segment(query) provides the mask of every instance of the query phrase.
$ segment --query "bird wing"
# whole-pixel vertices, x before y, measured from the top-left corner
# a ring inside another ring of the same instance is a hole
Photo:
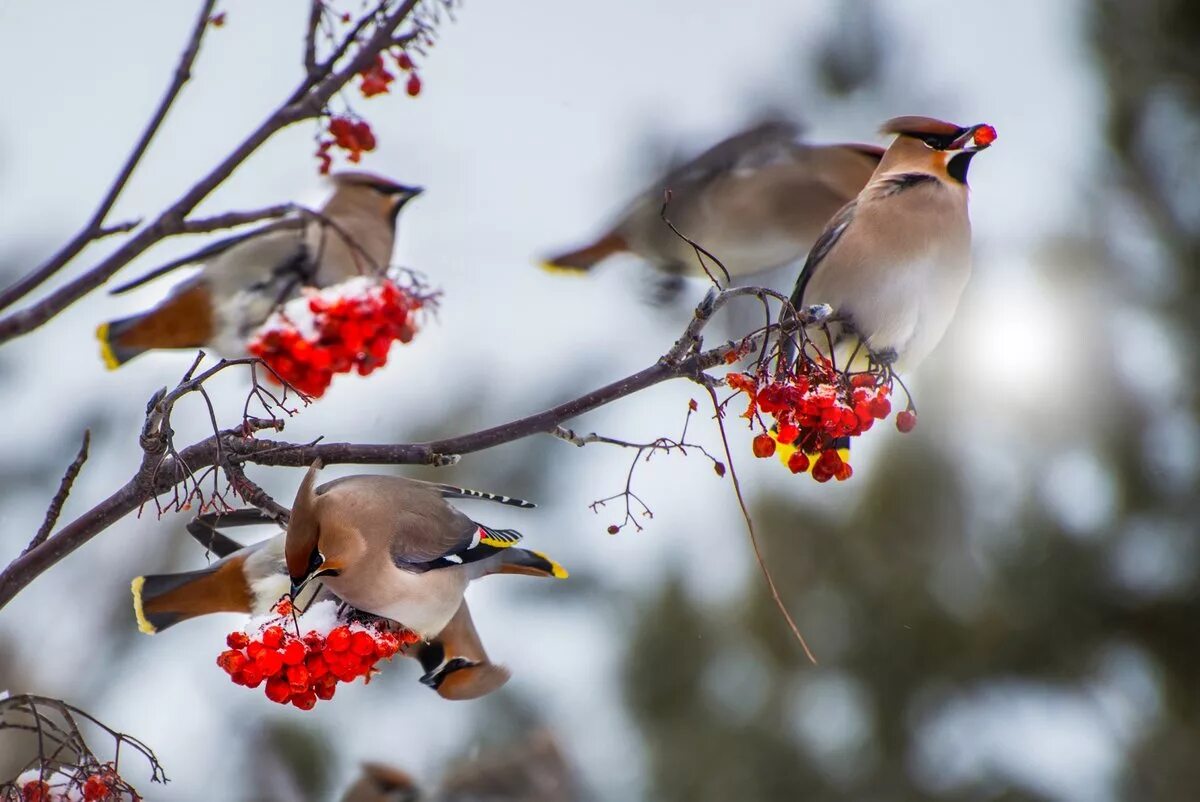
[[[391,553],[393,561],[399,568],[419,572],[469,564],[491,557],[519,542],[523,536],[517,530],[492,528],[474,521],[445,504],[451,515],[440,521],[432,521],[427,517],[409,513],[402,513],[397,534],[393,539]]]
[[[207,261],[252,238],[276,231],[288,229],[300,229],[303,225],[303,220],[287,218],[262,226],[251,231],[220,239],[186,255],[168,262],[139,277],[117,286],[109,291],[109,295],[119,295],[141,286],[181,267]]]
[[[790,153],[800,129],[794,123],[782,120],[768,120],[748,130],[739,133],[719,142],[693,159],[669,171],[659,183],[660,188],[669,189],[676,193],[690,193],[709,183],[717,176],[736,169],[745,169],[761,167]]]
[[[809,282],[821,264],[838,243],[843,235],[854,219],[857,208],[857,200],[852,200],[845,205],[830,221],[811,249],[804,266],[798,278],[790,300],[793,307],[798,310],[802,308],[804,292]]]

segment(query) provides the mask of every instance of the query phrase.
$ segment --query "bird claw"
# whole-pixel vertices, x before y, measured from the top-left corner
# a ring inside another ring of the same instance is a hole
[[[803,315],[804,320],[807,325],[819,324],[828,321],[833,315],[834,311],[832,306],[823,303],[809,306],[804,310]]]
[[[874,364],[881,367],[889,367],[895,363],[898,358],[898,354],[895,348],[888,347],[877,351],[871,350],[868,353],[870,361]]]

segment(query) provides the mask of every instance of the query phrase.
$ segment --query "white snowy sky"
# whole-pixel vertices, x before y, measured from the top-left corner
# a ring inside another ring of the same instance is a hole
[[[876,4],[887,43],[885,88],[836,103],[819,97],[804,55],[832,26],[839,2],[763,0],[738,5],[708,0],[584,4],[529,0],[518,5],[467,3],[422,66],[423,94],[357,101],[381,142],[364,167],[429,189],[402,214],[397,262],[424,270],[446,293],[440,318],[370,380],[341,379],[322,402],[288,425],[288,439],[385,440],[500,422],[647,366],[668,346],[684,322],[641,305],[636,263],[620,260],[585,281],[549,275],[533,267],[538,256],[592,234],[649,177],[647,142],[695,153],[771,104],[805,117],[811,139],[879,141],[873,130],[886,117],[912,112],[997,126],[1000,141],[971,168],[978,273],[958,322],[933,364],[992,347],[1015,307],[1038,310],[1050,291],[1029,254],[1043,236],[1071,228],[1098,153],[1079,132],[1097,124],[1099,96],[1080,41],[1080,1],[975,4],[908,0]],[[224,798],[237,776],[211,769],[248,722],[263,716],[302,716],[309,725],[337,733],[344,778],[359,759],[388,759],[429,778],[472,738],[473,706],[446,704],[415,683],[415,665],[400,665],[403,682],[340,691],[338,700],[308,713],[279,709],[229,683],[211,664],[231,619],[197,622],[151,639],[98,641],[145,560],[172,549],[198,567],[196,550],[163,542],[182,533],[150,516],[122,522],[53,569],[0,614],[0,632],[39,631],[38,648],[56,660],[18,664],[37,677],[37,690],[87,701],[95,713],[155,746],[174,780],[156,799]],[[0,8],[0,75],[7,75],[0,115],[0,243],[31,264],[71,234],[90,212],[160,96],[194,13],[193,3],[7,0]],[[603,574],[616,594],[644,594],[666,570],[681,570],[697,597],[719,603],[755,579],[731,491],[702,460],[657,459],[640,471],[639,490],[657,513],[646,532],[610,538],[586,504],[619,488],[628,454],[553,443],[534,452],[555,461],[538,511],[493,513],[569,566],[578,581]],[[68,520],[116,488],[138,464],[137,432],[146,398],[184,371],[188,355],[150,355],[115,373],[104,372],[91,333],[96,323],[145,307],[165,292],[169,280],[116,299],[97,292],[1,353],[0,436],[8,460],[55,443],[64,466],[96,408],[112,411],[118,424],[100,433],[63,518]],[[513,688],[538,702],[602,799],[637,799],[644,781],[637,735],[619,704],[620,617],[571,599],[552,605],[557,586],[498,579],[472,589],[477,622],[494,657],[514,669]],[[209,34],[191,82],[115,212],[115,219],[148,215],[176,196],[256,124],[297,78],[304,4],[281,0],[226,4],[227,25]],[[993,717],[980,751],[960,758],[1030,775],[1032,786],[1061,799],[1106,799],[1116,748],[1092,725],[1087,700],[1068,699],[1065,717]],[[204,205],[203,211],[251,208],[290,199],[316,204],[325,190],[315,174],[311,126],[299,125],[275,138]],[[978,376],[950,397],[930,392],[919,436],[938,437],[970,425],[981,455],[1015,423],[991,402],[1047,369],[1033,344],[1004,371]],[[664,386],[581,419],[575,427],[637,440],[675,431],[693,387]],[[854,485],[816,487],[746,459],[742,471],[750,486],[785,488],[831,510],[854,503]],[[0,553],[13,555],[35,529],[53,487],[47,484],[0,513]],[[503,449],[464,460],[455,480],[507,493],[504,477],[528,451]],[[1051,742],[1074,738],[1079,751],[1028,765],[1009,747],[1015,735],[1028,744],[1047,732]],[[949,736],[996,701],[983,694],[955,717],[938,718],[928,748],[960,740]],[[298,471],[250,471],[282,500],[291,500]],[[856,457],[856,470],[869,472],[872,452],[897,442],[891,427],[881,427]],[[127,279],[189,245],[171,242],[120,275]],[[229,381],[217,397],[228,420],[241,411],[240,387]],[[985,410],[968,424],[936,413],[958,403]],[[80,682],[99,654],[123,669]],[[204,435],[202,416],[178,426],[180,441]],[[974,461],[989,482],[1014,466]],[[97,245],[75,267],[83,268],[107,248]],[[1046,694],[1035,703],[1044,712],[1058,702]],[[447,407],[463,416],[460,424],[445,423]]]

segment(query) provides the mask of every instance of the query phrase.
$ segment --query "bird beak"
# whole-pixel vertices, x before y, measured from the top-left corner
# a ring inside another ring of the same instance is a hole
[[[424,192],[424,187],[406,186],[398,186],[393,192],[392,194],[403,197],[407,200],[416,197]]]
[[[963,150],[971,152],[975,152],[985,149],[993,143],[997,136],[994,128],[986,124],[977,124],[965,130],[963,134],[951,143],[947,150],[952,151]]]
[[[311,577],[297,579],[291,577],[290,594],[293,601],[298,598],[300,594]]]

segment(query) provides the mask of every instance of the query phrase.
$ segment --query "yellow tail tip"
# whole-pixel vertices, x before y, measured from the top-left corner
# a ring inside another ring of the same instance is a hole
[[[569,575],[568,571],[560,564],[550,558],[542,552],[533,551],[533,553],[550,564],[552,576],[557,579],[567,579]]]
[[[545,271],[553,274],[581,276],[587,273],[587,269],[564,265],[551,261],[546,260],[539,263],[539,267]]]
[[[140,576],[133,579],[131,583],[131,590],[133,598],[134,611],[138,626],[139,631],[146,634],[155,634],[157,630],[146,617],[144,613],[142,594],[145,578]]]
[[[109,323],[102,323],[97,328],[95,333],[101,348],[101,356],[105,365],[108,370],[116,370],[121,364],[117,358],[112,348],[109,338]]]

